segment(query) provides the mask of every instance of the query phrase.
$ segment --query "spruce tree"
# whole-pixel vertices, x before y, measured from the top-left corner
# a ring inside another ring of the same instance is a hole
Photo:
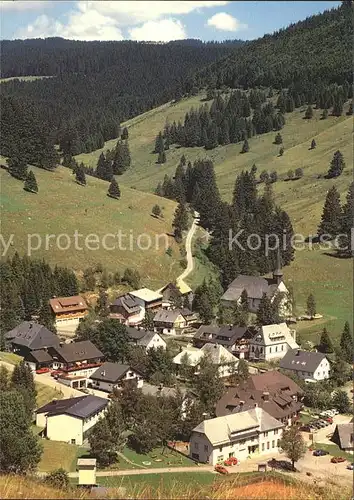
[[[274,144],[277,144],[278,145],[283,143],[283,141],[282,137],[280,133],[278,133],[275,137]]]
[[[328,110],[326,109],[324,109],[322,113],[321,118],[323,120],[328,118]]]
[[[188,225],[188,212],[185,205],[180,203],[179,203],[177,208],[175,212],[174,219],[172,225],[174,228],[174,234],[176,241],[181,241],[182,239],[182,235],[183,231],[187,230],[189,226]]]
[[[335,186],[331,186],[333,187],[328,191],[323,209],[321,220],[318,230],[318,236],[328,235],[328,239],[333,239],[336,235],[340,233],[341,227],[342,215],[342,211],[340,201],[340,196]]]
[[[76,168],[75,179],[76,181],[79,185],[84,186],[86,185],[86,177],[85,170],[82,163]]]
[[[315,139],[312,139],[310,149],[312,150],[316,148],[316,143]]]
[[[353,102],[351,102],[349,106],[348,112],[346,113],[348,116],[352,116],[353,114]]]
[[[279,151],[279,156],[283,156],[284,152],[284,147],[281,147]]]
[[[27,175],[26,179],[24,183],[24,190],[33,193],[37,193],[38,191],[38,187],[34,173],[30,170]]]
[[[27,163],[22,159],[15,157],[11,157],[7,159],[8,169],[9,173],[15,178],[19,179],[20,180],[25,180],[27,177]]]
[[[164,150],[164,142],[162,132],[159,132],[159,134],[156,138],[155,143],[154,153],[162,153]]]
[[[270,325],[276,323],[276,316],[273,305],[269,297],[264,293],[260,301],[256,316],[257,325],[261,326]]]
[[[345,167],[345,162],[342,154],[338,149],[334,154],[334,155],[331,161],[329,169],[327,174],[327,178],[333,178],[337,177],[341,175]]]
[[[123,140],[127,140],[129,136],[128,129],[127,127],[124,127],[121,135],[121,139]]]
[[[306,110],[305,115],[305,119],[312,119],[313,115],[313,109],[311,105],[309,105]]]
[[[159,151],[157,162],[159,164],[164,164],[166,161],[166,154],[164,150],[160,152]]]
[[[157,204],[155,204],[152,209],[152,214],[156,217],[161,217],[162,215],[162,211],[159,205]]]
[[[320,338],[320,342],[318,346],[318,350],[323,353],[333,353],[334,349],[333,350],[333,345],[326,328],[324,328]]]
[[[335,100],[332,112],[332,115],[337,117],[342,115],[343,111],[343,104],[341,96],[337,96],[337,97]]]
[[[354,217],[354,182],[352,182],[349,187],[349,189],[346,197],[346,201],[344,205],[342,210],[341,229],[341,233],[345,234],[344,241],[345,245],[347,248],[346,252],[349,256],[353,250],[352,246],[351,235]]]
[[[353,364],[354,360],[354,349],[353,336],[350,331],[350,326],[348,321],[347,321],[344,326],[344,327],[343,331],[341,335],[340,342],[341,354],[344,360],[351,365]]]
[[[121,195],[119,186],[115,178],[113,177],[109,187],[107,195],[112,198],[119,199]]]
[[[306,311],[307,313],[311,318],[311,319],[315,316],[316,312],[316,305],[315,296],[314,298],[313,294],[310,294],[307,299],[306,307],[307,307]]]
[[[245,139],[242,147],[241,153],[245,153],[249,152],[249,144],[247,139]]]

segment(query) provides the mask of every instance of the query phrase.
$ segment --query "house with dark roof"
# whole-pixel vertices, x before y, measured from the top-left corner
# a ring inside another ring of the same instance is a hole
[[[155,315],[153,319],[154,326],[154,330],[160,333],[177,335],[175,334],[183,334],[184,330],[187,326],[186,320],[182,314],[180,309],[160,309]]]
[[[245,327],[240,327],[229,325],[216,326],[208,325],[201,325],[193,337],[193,345],[197,347],[201,347],[206,344],[209,343],[221,345],[229,351],[240,358],[248,358],[248,349],[249,339],[253,337],[254,332],[252,330]]]
[[[109,307],[110,311],[110,315],[109,316],[111,319],[115,319],[122,323],[126,325],[137,325],[141,323],[145,316],[145,312],[144,308],[134,296],[128,293],[128,294],[123,295],[116,298]]]
[[[73,342],[57,347],[53,347],[47,350],[53,359],[52,365],[53,369],[59,371],[58,380],[62,383],[71,387],[76,388],[86,387],[86,379],[102,364],[104,356],[102,352],[90,341],[86,340],[87,341]]]
[[[190,287],[184,284],[178,283],[173,283],[171,282],[166,285],[157,291],[162,295],[162,307],[165,308],[178,307],[187,299],[188,304],[191,304],[193,297],[193,293]]]
[[[282,435],[284,424],[269,414],[265,409],[258,407],[254,407],[251,409],[242,411],[238,413],[205,420],[195,427],[192,432],[190,440],[189,453],[194,460],[212,465],[216,465],[231,457],[243,460],[252,455],[262,455],[279,452],[279,441]]]
[[[345,423],[343,424],[337,424],[331,440],[341,448],[341,450],[348,452],[354,452],[354,430],[353,423]]]
[[[145,330],[144,328],[138,327],[137,328],[126,326],[127,333],[132,344],[143,347],[147,351],[152,348],[157,348],[161,347],[166,350],[166,343],[158,333],[153,331]]]
[[[24,321],[13,329],[5,334],[5,340],[7,348],[20,355],[26,357],[30,352],[42,350],[46,351],[52,347],[59,347],[59,337],[40,324],[30,321]]]
[[[55,319],[55,324],[57,328],[67,327],[68,326],[78,326],[79,322],[83,320],[87,316],[88,312],[88,307],[83,297],[79,295],[74,296],[66,297],[56,297],[49,300],[50,306]]]
[[[122,389],[126,381],[134,380],[140,389],[143,385],[143,375],[137,369],[133,368],[129,365],[109,362],[105,362],[91,375],[88,382],[88,386],[97,389],[109,392],[113,392],[114,389]]]
[[[328,379],[330,375],[330,364],[324,353],[305,351],[298,349],[292,349],[287,352],[280,362],[280,368],[291,372],[295,374],[300,378],[306,381],[314,382],[326,379]]]
[[[280,295],[279,306],[279,313],[282,318],[291,317],[292,313],[292,306],[288,290],[283,280],[283,274],[280,268],[273,272],[272,278],[268,278],[255,276],[241,275],[233,280],[221,298],[221,303],[227,307],[233,307],[236,303],[241,304],[241,296],[244,291],[247,293],[248,309],[251,313],[256,313],[263,295],[266,294],[270,299],[272,303],[276,296]]]
[[[277,371],[270,371],[260,374],[254,375],[250,375],[247,380],[235,387],[231,387],[220,399],[217,403],[215,413],[218,416],[223,416],[231,414],[238,413],[256,406],[264,409],[270,415],[286,425],[290,425],[292,422],[297,420],[300,411],[303,407],[302,401],[303,395],[303,391],[292,379]]]
[[[104,414],[108,403],[107,399],[91,395],[59,400],[54,400],[36,410],[36,425],[43,429],[42,434],[48,439],[55,441],[63,441],[71,444],[82,445],[87,436],[88,432]]]

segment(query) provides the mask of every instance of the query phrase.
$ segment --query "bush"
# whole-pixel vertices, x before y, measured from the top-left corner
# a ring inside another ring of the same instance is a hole
[[[166,251],[166,254],[171,257],[173,252],[172,248],[170,247],[168,247]]]
[[[45,482],[56,488],[63,489],[64,489],[68,488],[69,484],[69,477],[67,472],[62,468],[58,468],[58,469],[51,471],[45,478]]]

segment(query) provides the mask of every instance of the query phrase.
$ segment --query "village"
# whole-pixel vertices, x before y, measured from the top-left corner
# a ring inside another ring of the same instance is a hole
[[[139,350],[139,356],[130,362],[112,362],[90,339],[82,340],[76,333],[90,316],[90,308],[83,295],[51,298],[49,304],[56,333],[34,321],[25,321],[5,334],[6,351],[16,354],[40,382],[56,388],[62,397],[35,409],[33,418],[40,437],[55,442],[63,442],[90,450],[89,435],[114,402],[119,401],[123,391],[137,391],[155,398],[180,397],[181,420],[189,420],[191,408],[199,403],[194,381],[204,377],[204,390],[208,391],[208,366],[219,381],[221,390],[214,404],[190,430],[188,441],[168,440],[164,443],[175,456],[186,457],[175,462],[185,465],[180,469],[189,471],[195,464],[222,475],[242,470],[295,470],[294,463],[287,462],[281,447],[283,434],[294,428],[309,449],[298,457],[308,479],[333,467],[333,472],[346,480],[354,466],[349,458],[353,452],[353,426],[350,412],[336,390],[330,407],[310,402],[311,392],[307,395],[305,387],[313,387],[332,378],[333,358],[315,349],[305,350],[298,344],[289,294],[283,281],[281,269],[276,269],[271,278],[240,276],[234,280],[221,298],[222,303],[231,309],[247,297],[247,311],[256,313],[265,294],[273,301],[279,295],[280,323],[260,326],[234,326],[230,324],[203,324],[197,312],[193,311],[193,291],[182,279],[154,291],[144,287],[118,296],[110,304],[105,319],[95,319],[96,324],[108,321],[119,338],[123,329],[131,349]],[[170,352],[172,380],[158,383],[146,371],[143,360],[152,353]],[[96,459],[92,454],[87,458],[78,458],[76,472],[70,472],[71,477],[79,477],[79,484],[96,485]],[[150,468],[151,461],[142,460],[140,464],[132,461],[132,470],[141,468],[141,474]],[[169,465],[163,457],[156,460]],[[118,462],[116,472],[120,473]],[[2,365],[9,367],[3,360]]]

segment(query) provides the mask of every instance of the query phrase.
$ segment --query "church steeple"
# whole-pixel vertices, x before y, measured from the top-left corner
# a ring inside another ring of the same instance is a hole
[[[273,278],[276,282],[277,286],[278,285],[283,281],[283,277],[282,266],[281,257],[279,248],[278,247],[277,256],[277,266],[275,270],[273,272]]]

